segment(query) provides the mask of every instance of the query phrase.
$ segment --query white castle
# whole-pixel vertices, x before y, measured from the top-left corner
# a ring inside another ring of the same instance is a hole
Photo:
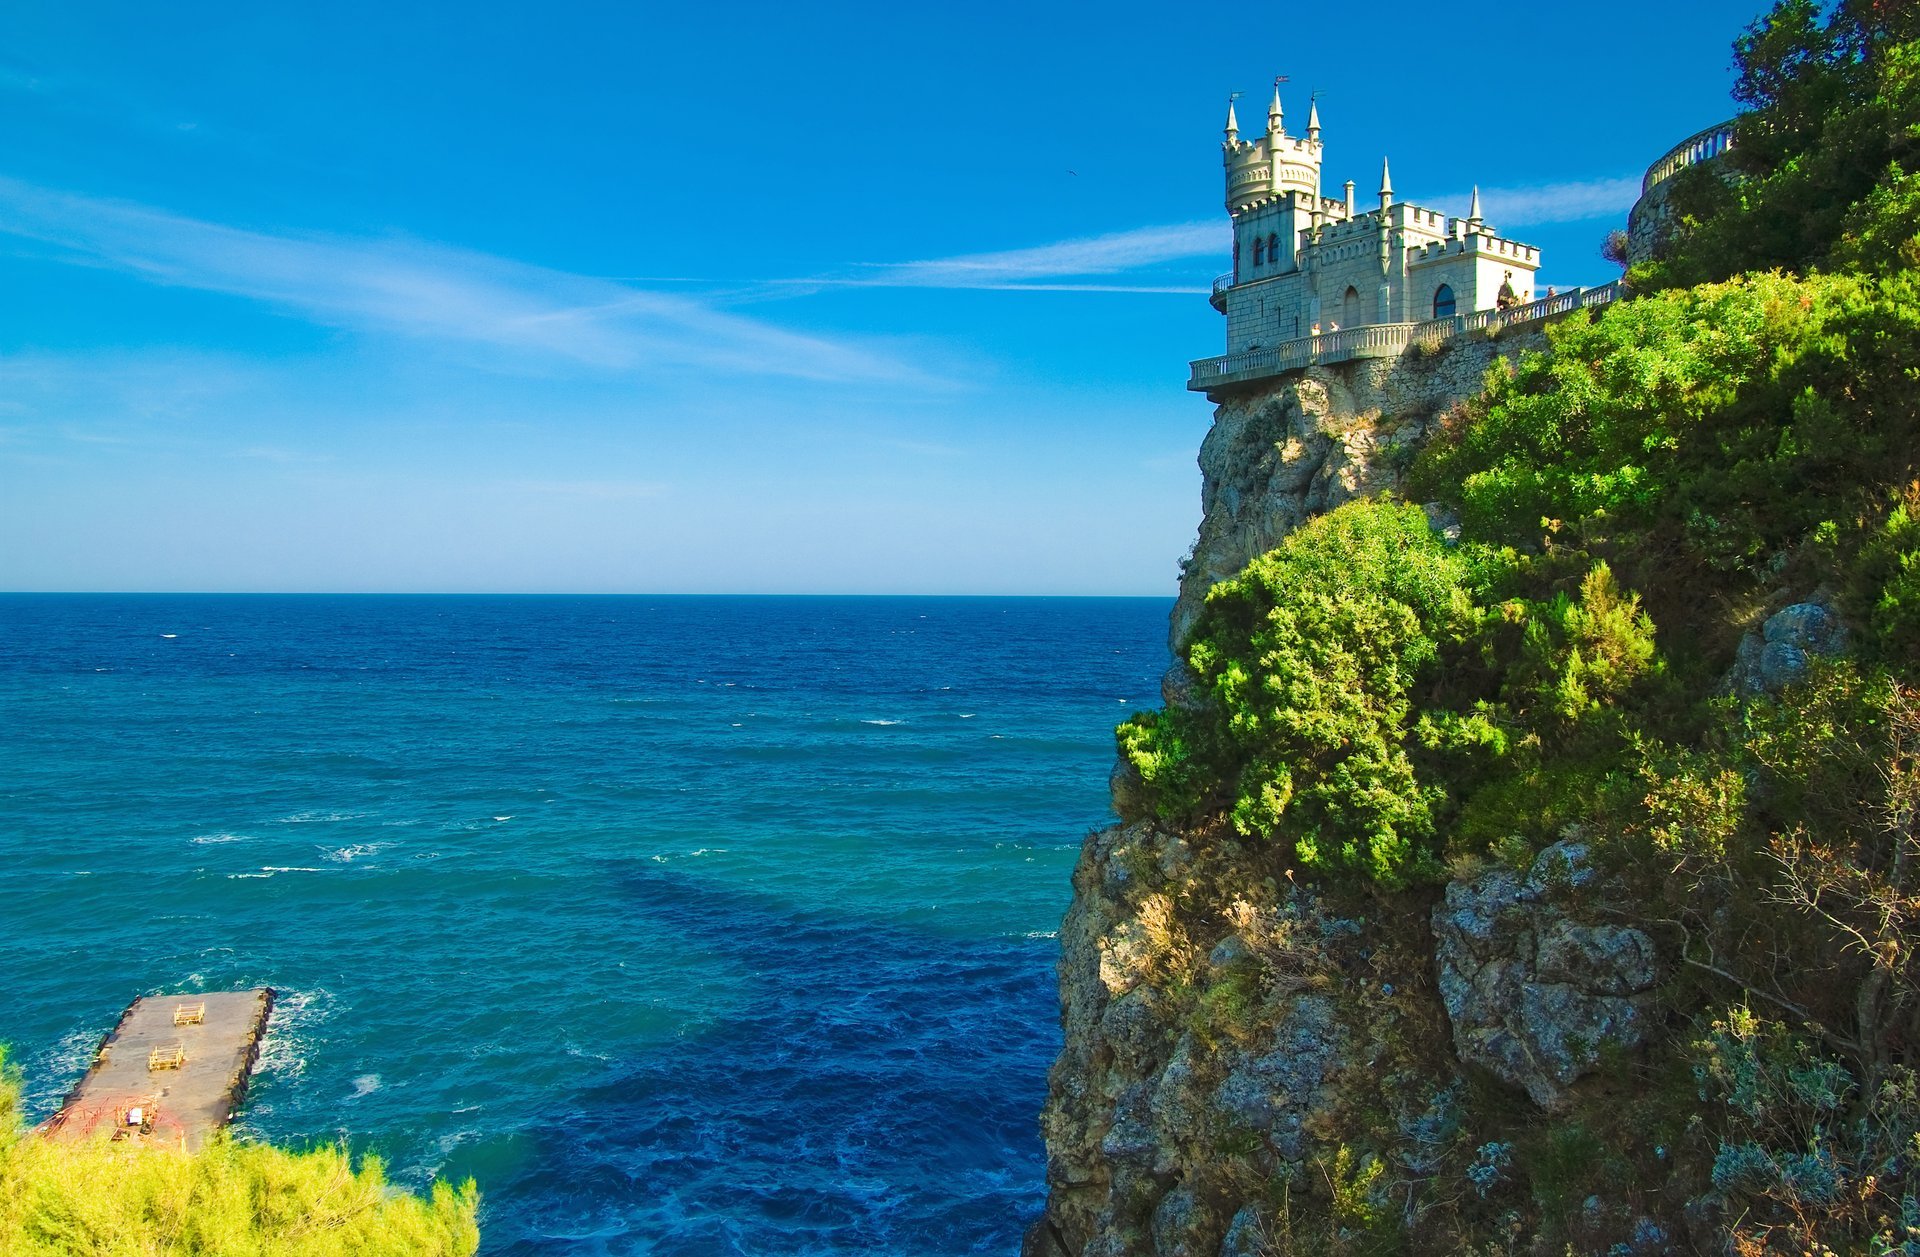
[[[1357,209],[1353,181],[1345,182],[1343,200],[1321,196],[1322,143],[1317,101],[1311,107],[1304,138],[1287,135],[1277,85],[1263,137],[1243,141],[1230,101],[1223,146],[1226,204],[1234,225],[1233,271],[1214,282],[1212,303],[1227,316],[1227,355],[1273,349],[1295,340],[1375,325],[1410,324],[1520,306],[1531,301],[1540,249],[1496,235],[1482,219],[1477,188],[1464,220],[1395,199],[1384,161],[1377,208]]]

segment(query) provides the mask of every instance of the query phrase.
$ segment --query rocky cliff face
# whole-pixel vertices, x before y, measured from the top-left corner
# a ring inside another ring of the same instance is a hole
[[[1619,923],[1617,895],[1572,839],[1547,850],[1530,869],[1463,868],[1445,889],[1380,897],[1308,886],[1272,850],[1221,827],[1183,833],[1141,816],[1127,772],[1116,769],[1113,798],[1124,822],[1089,837],[1077,866],[1060,967],[1065,1047],[1053,1070],[1043,1125],[1049,1151],[1050,1203],[1024,1247],[1028,1257],[1316,1253],[1360,1243],[1372,1229],[1402,1229],[1417,1193],[1397,1190],[1460,1158],[1469,1093],[1491,1087],[1511,1105],[1563,1106],[1606,1052],[1631,1049],[1641,1033],[1645,992],[1658,980],[1662,962],[1646,934]],[[1508,335],[1423,356],[1319,368],[1222,401],[1200,454],[1205,514],[1171,620],[1177,651],[1211,588],[1309,518],[1355,497],[1392,490],[1412,451],[1450,410],[1472,395],[1495,360],[1541,344],[1539,335]],[[1628,1251],[1657,1251],[1666,1238],[1596,1200],[1592,1234],[1624,1236]],[[1479,1147],[1465,1180],[1502,1174],[1503,1145]],[[1162,686],[1168,704],[1195,701],[1178,665]],[[1461,1236],[1414,1231],[1424,1251],[1459,1251]]]

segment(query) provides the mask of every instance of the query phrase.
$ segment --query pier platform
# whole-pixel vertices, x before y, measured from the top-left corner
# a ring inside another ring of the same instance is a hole
[[[134,1000],[102,1043],[93,1064],[59,1111],[39,1129],[47,1138],[76,1139],[103,1137],[145,1145],[196,1151],[211,1134],[227,1125],[242,1102],[275,999],[270,987],[248,991],[148,996]]]

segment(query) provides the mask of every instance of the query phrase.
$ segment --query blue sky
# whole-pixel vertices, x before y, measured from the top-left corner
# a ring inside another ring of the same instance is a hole
[[[0,589],[47,590],[758,592],[1168,594],[1199,516],[1196,452],[1211,410],[1183,389],[1187,359],[1221,352],[1224,330],[1203,289],[1227,263],[1218,144],[1227,91],[1244,90],[1258,116],[1277,73],[1295,125],[1320,90],[1328,182],[1373,190],[1385,154],[1400,198],[1462,212],[1476,182],[1494,227],[1546,250],[1541,282],[1568,286],[1611,278],[1595,248],[1630,203],[1641,171],[1674,141],[1729,114],[1730,39],[1762,9],[1757,0],[1527,5],[1054,6],[493,4],[81,5],[24,0],[0,14]]]

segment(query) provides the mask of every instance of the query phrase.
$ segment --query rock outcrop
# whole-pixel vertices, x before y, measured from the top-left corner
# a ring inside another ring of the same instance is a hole
[[[1760,627],[1745,634],[1739,645],[1726,688],[1738,694],[1770,694],[1806,676],[1811,658],[1839,654],[1848,646],[1849,632],[1832,608],[1823,599],[1794,603],[1769,616]]]
[[[1569,1086],[1593,1070],[1605,1049],[1638,1047],[1644,1035],[1646,994],[1655,984],[1658,967],[1653,939],[1635,926],[1583,921],[1572,915],[1574,905],[1593,907],[1599,878],[1581,844],[1562,841],[1542,851],[1524,876],[1502,868],[1450,883],[1432,914],[1439,985],[1459,1058],[1521,1088],[1544,1110],[1564,1107]]]

